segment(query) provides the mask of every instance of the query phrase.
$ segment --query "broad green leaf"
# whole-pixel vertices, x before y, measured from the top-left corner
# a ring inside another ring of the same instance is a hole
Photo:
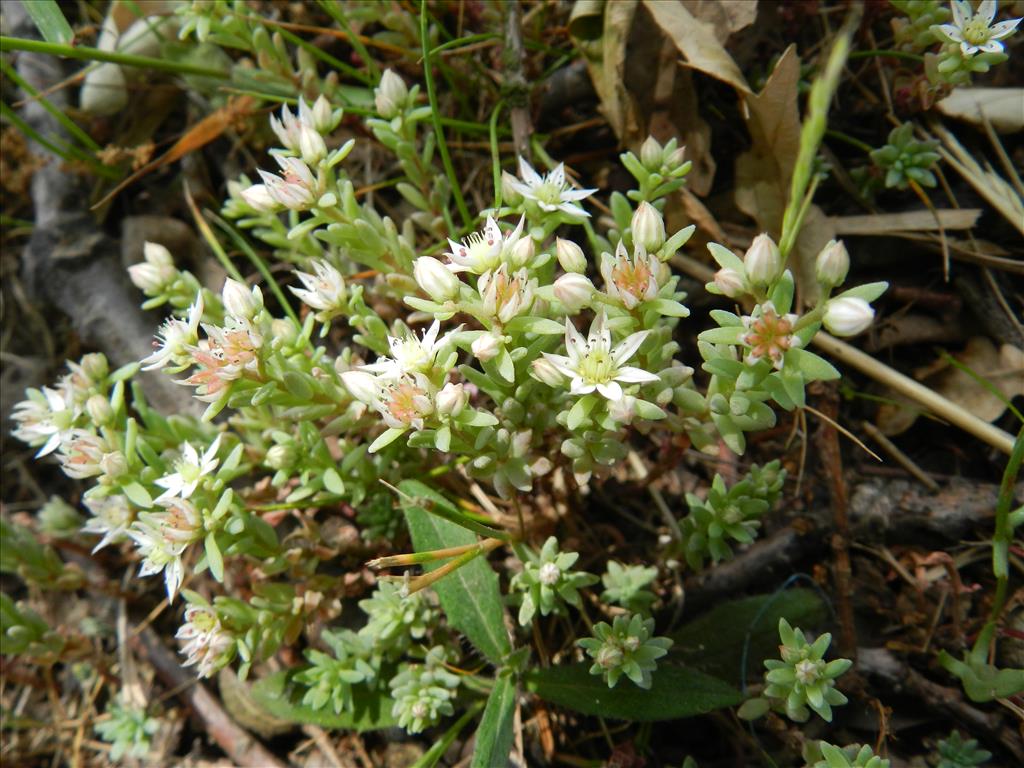
[[[662,665],[653,673],[652,687],[645,691],[623,677],[615,688],[609,688],[602,678],[589,673],[590,663],[533,669],[524,676],[526,688],[546,701],[584,714],[624,720],[641,721],[671,720],[688,717],[739,704],[743,699],[742,694],[726,682],[697,671],[676,666]]]
[[[368,449],[369,453],[374,453],[392,443],[407,431],[406,429],[389,428],[375,439]]]
[[[489,697],[476,736],[475,748],[471,764],[472,768],[487,768],[506,765],[512,744],[516,694],[516,682],[510,675],[502,675],[497,679]]]
[[[304,687],[290,683],[288,671],[280,671],[256,682],[251,689],[251,697],[273,717],[292,722],[315,725],[330,729],[354,730],[362,732],[387,728],[397,725],[397,719],[392,714],[393,700],[381,692],[367,690],[362,686],[353,686],[354,711],[337,714],[329,707],[318,710],[301,703]]]
[[[802,374],[807,381],[814,381],[819,380],[826,381],[840,378],[840,372],[827,361],[819,356],[804,349],[794,348],[786,352],[786,363],[790,365],[790,360]]]
[[[205,551],[211,573],[218,582],[223,582],[224,569],[223,556],[217,543],[215,533],[211,531],[205,538]]]
[[[339,495],[344,495],[345,491],[344,481],[333,467],[326,470],[323,475],[324,487],[333,494]]]
[[[708,244],[708,249],[715,260],[721,267],[735,270],[741,274],[745,274],[744,262],[730,250],[723,246],[713,242]]]
[[[22,5],[35,24],[44,40],[49,43],[67,44],[71,43],[74,37],[73,31],[63,14],[56,0],[23,0]]]
[[[141,508],[147,509],[153,506],[152,498],[143,486],[137,482],[131,482],[121,487],[122,491],[128,499]]]
[[[807,628],[819,625],[826,617],[825,607],[815,592],[808,589],[792,589],[779,593],[742,598],[719,605],[704,615],[687,624],[670,636],[675,641],[670,653],[673,658],[680,658],[686,665],[739,685],[747,675],[759,676],[763,669],[763,661],[777,653],[779,619],[784,618],[792,625]],[[743,651],[748,636],[746,670],[741,670]]]
[[[497,576],[483,557],[478,557],[438,581],[434,587],[450,624],[465,635],[470,641],[488,660],[497,665],[513,649],[504,625],[504,614]],[[475,543],[478,539],[473,533],[428,511],[417,503],[417,499],[425,499],[455,512],[453,505],[443,496],[419,481],[406,480],[399,484],[400,491],[412,499],[403,499],[403,509],[416,551],[420,552]],[[424,565],[428,571],[440,567],[441,562]]]

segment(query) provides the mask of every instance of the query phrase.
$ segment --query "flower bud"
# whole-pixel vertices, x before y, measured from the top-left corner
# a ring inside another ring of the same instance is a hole
[[[831,287],[839,285],[846,279],[850,264],[849,255],[842,241],[831,240],[818,255],[815,266],[817,280],[824,285]]]
[[[772,283],[779,275],[782,269],[781,255],[777,246],[769,235],[762,233],[756,237],[744,257],[745,270],[751,283],[758,286],[766,286]]]
[[[458,296],[461,284],[459,278],[434,257],[424,256],[416,259],[414,266],[414,276],[417,283],[435,302],[443,303],[454,299]]]
[[[86,404],[86,410],[91,420],[96,426],[100,427],[109,426],[114,416],[112,407],[106,397],[98,394],[91,395]]]
[[[664,245],[666,235],[664,222],[661,214],[656,208],[646,201],[642,201],[639,205],[631,220],[632,235],[634,244],[639,244],[649,253],[655,253]]]
[[[99,466],[104,476],[111,479],[114,479],[123,475],[128,471],[128,466],[127,459],[121,451],[114,451],[109,453],[105,453],[100,460]]]
[[[80,359],[80,366],[83,372],[91,382],[100,383],[105,380],[109,372],[109,365],[107,359],[103,353],[89,353]]]
[[[671,170],[676,170],[684,164],[685,160],[686,147],[679,147],[669,154],[667,158],[663,161],[666,167]]]
[[[501,186],[502,200],[504,204],[512,206],[517,205],[523,201],[523,197],[516,187],[519,182],[518,178],[507,171],[502,171],[501,178]]]
[[[407,98],[408,93],[406,85],[400,76],[388,69],[383,74],[379,85],[375,92],[375,105],[378,112],[384,119],[391,119],[400,114]]]
[[[609,416],[615,421],[622,424],[630,424],[636,416],[636,398],[632,396],[626,395],[619,399],[609,402],[608,407]]]
[[[584,273],[587,265],[587,261],[581,247],[573,241],[566,239],[556,238],[556,256],[559,263],[564,270],[568,273]]]
[[[508,265],[513,269],[518,269],[523,267],[532,261],[535,252],[535,248],[533,238],[528,235],[519,239],[510,251],[507,260]]]
[[[874,317],[874,310],[865,300],[855,297],[840,297],[829,300],[826,307],[823,323],[827,330],[837,336],[854,336],[866,330],[871,324]]]
[[[174,268],[173,258],[167,248],[161,244],[147,241],[143,247],[145,261],[158,267]]]
[[[588,305],[595,289],[591,281],[582,274],[574,273],[568,273],[558,278],[553,285],[553,291],[555,296],[564,306],[570,314],[577,314],[584,306]]]
[[[278,444],[271,447],[267,452],[265,458],[265,463],[271,468],[277,470],[284,470],[293,466],[297,458],[297,452],[294,446],[289,444]]]
[[[276,345],[290,345],[295,343],[299,337],[299,329],[294,322],[288,319],[279,318],[271,321],[271,335]]]
[[[300,122],[299,133],[299,152],[304,162],[311,166],[316,166],[327,154],[327,149],[323,137],[311,126]]]
[[[262,294],[258,286],[254,286],[251,290],[245,285],[230,278],[226,278],[222,293],[222,300],[227,313],[236,318],[250,320],[263,308]]]
[[[714,276],[713,283],[720,293],[730,298],[736,298],[746,293],[743,276],[738,271],[728,268],[722,268]]]
[[[549,386],[556,387],[561,386],[564,382],[564,378],[560,371],[550,361],[542,357],[534,360],[531,364],[531,374],[539,381]]]
[[[321,94],[316,100],[311,110],[312,126],[319,132],[323,133],[331,131],[335,126],[333,111],[329,102],[325,96]]]
[[[267,185],[261,183],[252,185],[250,187],[243,189],[240,193],[244,201],[252,208],[260,212],[270,212],[274,210],[278,207],[278,203],[270,193]]]
[[[342,382],[351,395],[358,401],[371,405],[376,399],[379,391],[379,387],[376,377],[366,372],[349,370],[341,373]]]
[[[145,242],[144,247],[145,260],[128,268],[130,278],[134,285],[147,293],[153,293],[161,291],[177,278],[177,271],[174,266],[172,256],[165,247],[157,243]]]
[[[482,362],[488,361],[497,356],[501,347],[501,341],[494,333],[484,333],[471,343],[471,350],[475,357]]]
[[[439,414],[452,417],[456,417],[463,411],[467,404],[469,396],[462,383],[453,383],[449,382],[439,391],[436,397],[436,409]]]
[[[650,135],[642,144],[640,150],[640,159],[645,168],[652,172],[660,170],[663,160],[663,149],[659,142]]]

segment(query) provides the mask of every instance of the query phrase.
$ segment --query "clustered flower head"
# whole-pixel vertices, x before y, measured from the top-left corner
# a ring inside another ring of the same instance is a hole
[[[654,620],[637,614],[616,616],[611,626],[602,621],[593,627],[593,637],[581,639],[578,643],[594,661],[590,669],[591,674],[603,676],[609,688],[613,688],[624,675],[641,688],[648,689],[652,683],[652,673],[657,667],[656,660],[666,654],[674,641],[666,637],[652,637],[654,629]]]
[[[195,666],[199,677],[210,677],[217,671],[231,661],[234,655],[235,639],[225,628],[215,610],[207,604],[194,603],[185,608],[185,621],[176,634],[176,638],[185,642],[180,652],[187,657],[184,666]]]
[[[963,55],[968,56],[981,52],[996,53],[1002,52],[1004,47],[1001,41],[1013,34],[1020,22],[1020,18],[1007,20],[993,24],[997,9],[997,0],[982,0],[974,12],[969,0],[952,0],[951,7],[953,18],[952,23],[939,25],[939,29],[944,37],[951,42],[958,43]]]
[[[559,552],[557,539],[553,536],[548,538],[539,553],[526,552],[523,559],[523,570],[513,576],[510,587],[513,593],[517,594],[521,602],[518,617],[519,625],[528,626],[538,611],[544,616],[564,612],[564,603],[579,607],[581,598],[578,590],[597,582],[597,576],[584,572],[574,572],[570,570],[580,556],[574,552]]]
[[[765,687],[760,697],[746,701],[740,711],[742,717],[755,718],[763,714],[770,708],[786,714],[793,722],[806,722],[812,710],[826,721],[831,722],[833,706],[845,704],[848,699],[834,687],[836,679],[853,665],[848,659],[836,659],[827,663],[823,658],[831,642],[831,634],[821,634],[812,644],[807,641],[802,630],[793,628],[783,617],[779,623],[781,659],[766,659]]]
[[[452,701],[459,683],[459,677],[445,669],[446,653],[442,646],[435,646],[428,653],[424,664],[408,664],[389,683],[394,700],[393,715],[399,719],[399,725],[411,733],[418,733],[437,722],[441,716],[450,715],[454,712]]]

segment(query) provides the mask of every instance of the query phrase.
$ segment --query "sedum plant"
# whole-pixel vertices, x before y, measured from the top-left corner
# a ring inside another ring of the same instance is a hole
[[[145,757],[149,751],[152,737],[160,727],[159,720],[146,714],[145,710],[117,700],[113,698],[109,703],[105,714],[107,718],[99,721],[93,727],[102,740],[111,744],[109,755],[112,761],[119,762],[126,755],[136,759]]]
[[[853,665],[848,659],[836,659],[827,663],[823,658],[831,642],[831,634],[821,634],[813,643],[809,643],[801,629],[792,627],[783,617],[779,622],[780,646],[781,659],[768,659],[764,662],[767,670],[764,677],[765,687],[761,696],[747,701],[740,710],[740,715],[749,719],[759,717],[770,709],[783,713],[795,722],[806,722],[812,711],[828,722],[832,720],[832,707],[847,703],[847,698],[835,688],[835,680]]]
[[[609,688],[615,687],[623,675],[641,688],[646,689],[652,685],[652,674],[657,668],[656,660],[667,654],[673,640],[665,637],[653,637],[654,620],[636,614],[616,616],[611,625],[601,622],[593,627],[593,637],[580,639],[578,643],[593,660],[589,673],[601,676],[607,683]]]
[[[934,174],[931,170],[937,163],[940,157],[936,151],[938,140],[920,141],[913,137],[913,123],[905,123],[890,132],[887,145],[870,152],[871,161],[885,173],[884,182],[886,188],[906,189],[912,182],[924,187],[934,187],[937,182]]]
[[[869,746],[856,744],[843,747],[836,746],[824,741],[808,742],[804,751],[804,756],[808,766],[812,768],[889,768],[890,761],[875,755],[873,751]]]
[[[539,548],[530,494],[581,495],[611,472],[634,444],[678,437],[713,455],[721,444],[742,455],[747,434],[774,427],[777,411],[804,407],[808,383],[838,378],[838,370],[806,347],[820,329],[850,337],[869,329],[884,282],[840,290],[850,266],[843,243],[830,242],[816,258],[817,299],[804,308],[794,301],[795,281],[773,239],[762,233],[742,255],[716,243],[708,247],[720,269],[707,287],[737,310],[713,309],[694,356],[683,353],[676,332],[691,313],[671,262],[695,229],[666,229],[666,197],[683,186],[690,167],[674,140],[620,155],[633,188],[607,196],[609,216],[594,222],[590,203],[600,190],[578,186],[564,164],[513,158],[516,173],[496,171],[493,206],[470,212],[454,174],[438,172],[431,106],[393,70],[377,79],[364,128],[394,159],[400,179],[386,208],[356,189],[362,170],[346,168],[356,140],[335,137],[344,116],[337,74],[320,79],[306,52],[295,56],[239,3],[191,3],[179,10],[181,35],[245,51],[273,83],[298,97],[269,120],[270,168],[231,181],[221,212],[224,229],[293,269],[285,292],[255,255],[264,283],[249,281],[227,260],[230,276],[212,289],[179,265],[167,248],[151,243],[128,273],[150,307],[168,311],[147,358],[113,371],[101,355],[87,355],[52,386],[30,391],[14,412],[15,436],[58,462],[68,476],[85,482],[83,531],[100,547],[130,554],[141,578],[154,578],[184,618],[177,634],[184,662],[206,678],[227,666],[271,681],[265,663],[288,645],[305,649],[271,698],[308,718],[351,717],[368,698],[409,732],[423,731],[455,713],[456,700],[488,696],[484,720],[509,726],[516,684],[531,674],[528,643],[554,615],[572,620],[599,577],[574,568],[579,557],[550,535]],[[598,598],[628,610],[569,647],[574,659],[612,688],[623,678],[649,690],[671,640],[654,635],[652,568],[611,563]],[[729,490],[717,478],[707,502],[694,501],[682,545],[695,568],[730,555],[728,540],[747,542],[780,492],[785,473],[772,461]],[[367,620],[360,629],[335,625],[343,600],[354,595],[325,563],[355,546],[332,537],[330,522],[355,520],[363,542],[400,541],[407,526],[417,552],[376,558],[372,566],[410,568],[402,577],[382,577],[374,593],[357,603]],[[831,680],[840,665],[820,661],[825,649],[790,631],[770,696],[792,700],[794,715],[840,703]],[[169,374],[203,407],[202,416],[162,413],[148,402],[139,379],[140,370]],[[2,561],[29,581],[71,589],[67,568],[37,546]],[[442,496],[465,484],[498,501],[498,515]],[[503,547],[513,563],[504,596],[485,556]],[[497,673],[455,673],[479,665],[465,655],[462,635]],[[518,627],[505,627],[505,602],[518,606]],[[502,518],[506,508],[517,512],[518,526]]]
[[[986,763],[992,757],[991,752],[979,747],[978,742],[974,739],[964,739],[959,731],[953,730],[948,737],[939,741],[936,748],[937,755],[933,762],[936,768],[970,768]]]

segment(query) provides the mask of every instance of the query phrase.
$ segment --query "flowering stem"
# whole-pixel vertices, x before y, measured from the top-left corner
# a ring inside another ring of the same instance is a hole
[[[470,215],[461,191],[451,160],[440,119],[432,71],[428,36],[426,0],[421,0],[420,9],[420,31],[423,60],[424,76],[439,153],[451,186],[451,190],[464,225],[465,229],[471,228],[473,219]]]
[[[190,74],[227,80],[231,75],[227,71],[172,61],[166,59],[141,56],[102,50],[85,46],[60,44],[5,36],[0,36],[0,52],[16,50],[54,55],[73,59],[103,61],[128,66],[174,73],[183,75]]]
[[[501,166],[497,132],[497,121],[505,102],[503,98],[495,106],[491,116],[489,128],[489,134],[492,158],[492,169],[495,199],[495,209],[500,209],[502,202],[501,175]]]
[[[972,657],[983,663],[990,644],[992,642],[998,619],[1006,601],[1008,586],[1008,554],[1013,534],[1013,527],[1010,520],[1010,507],[1013,500],[1015,484],[1024,456],[1024,427],[1022,427],[1015,440],[1013,449],[1002,479],[996,509],[995,531],[992,542],[993,552],[993,571],[996,578],[996,589],[989,618],[977,639],[971,653]]]
[[[481,554],[487,554],[502,544],[503,542],[494,538],[489,538],[477,543],[472,549],[458,556],[436,569],[410,580],[407,593],[412,594],[430,586],[445,576],[470,562]]]
[[[826,137],[833,138],[848,144],[866,153],[874,152],[874,147],[843,132],[833,129],[829,129],[825,133]]]

